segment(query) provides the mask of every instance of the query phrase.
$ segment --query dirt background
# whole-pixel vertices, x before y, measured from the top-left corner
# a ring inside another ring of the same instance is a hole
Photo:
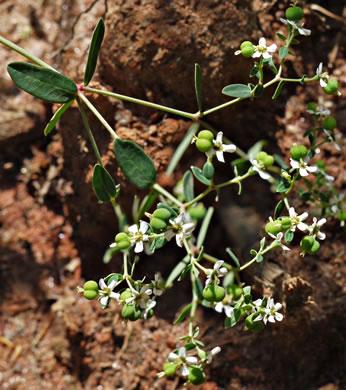
[[[126,325],[121,321],[119,305],[113,304],[106,310],[76,294],[76,286],[91,278],[95,279],[121,269],[120,257],[106,266],[101,257],[119,228],[109,205],[98,205],[90,183],[94,157],[76,108],[72,108],[64,116],[57,131],[45,139],[42,133],[45,124],[57,107],[39,101],[15,88],[6,72],[6,64],[23,58],[0,46],[0,166],[0,388],[5,389],[98,389],[182,389],[182,379],[158,380],[156,376],[179,337],[187,332],[186,324],[171,326],[175,316],[191,295],[187,282],[169,291],[159,300],[155,318]],[[106,35],[93,85],[189,111],[196,111],[193,84],[194,62],[200,63],[204,78],[205,106],[210,107],[226,101],[219,91],[231,82],[246,82],[252,62],[233,54],[243,40],[257,41],[261,36],[279,44],[274,32],[286,30],[278,21],[289,3],[285,1],[154,0],[72,1],[63,0],[4,1],[0,2],[0,33],[57,68],[77,82],[81,82],[91,33],[100,16],[106,19]],[[324,227],[327,238],[317,256],[301,258],[297,247],[287,256],[276,253],[243,275],[243,281],[252,285],[255,295],[270,294],[283,303],[285,319],[282,323],[269,326],[258,336],[244,332],[241,324],[231,330],[223,330],[223,317],[202,308],[198,312],[203,341],[211,347],[221,345],[222,351],[208,370],[208,381],[200,387],[205,390],[224,389],[341,390],[346,388],[345,363],[345,230],[332,218]],[[322,95],[319,85],[288,86],[277,101],[271,101],[271,90],[256,102],[243,102],[207,118],[208,122],[221,130],[244,150],[260,139],[267,139],[267,151],[283,153],[286,159],[290,144],[300,141],[312,118],[303,111],[311,99],[330,106],[338,122],[338,133],[346,132],[345,23],[317,10],[316,4],[339,16],[346,15],[341,0],[305,2],[306,26],[312,30],[312,37],[301,37],[294,63],[289,59],[284,73],[290,76],[306,73],[312,76],[321,60],[338,81],[344,97]],[[159,182],[169,189],[189,165],[203,163],[190,151],[173,177],[166,178],[163,173],[175,149],[191,123],[162,113],[106,98],[89,96],[121,137],[135,140],[151,155],[159,173]],[[264,182],[255,177],[245,183],[242,197],[237,197],[234,189],[225,190],[218,205],[213,228],[206,249],[222,259],[224,247],[229,246],[245,261],[259,238],[276,197]],[[120,199],[128,209],[134,188],[125,183],[114,161],[111,142],[107,132],[90,116],[91,124],[105,164],[124,189]],[[183,254],[171,245],[152,258],[143,259],[138,268],[138,275],[152,277],[157,269],[165,276]],[[325,158],[329,173],[336,178],[335,185],[342,192],[345,188],[345,139],[340,153],[330,146],[323,148],[320,157]],[[230,168],[229,163],[218,166],[220,179],[226,176]],[[293,195],[292,204],[299,209],[304,207]]]

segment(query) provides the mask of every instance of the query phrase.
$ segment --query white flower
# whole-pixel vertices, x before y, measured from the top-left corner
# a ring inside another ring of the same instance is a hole
[[[341,151],[341,149],[338,143],[341,138],[341,135],[339,134],[335,135],[334,132],[326,129],[323,129],[323,130],[327,137],[329,142],[333,144],[336,150]]]
[[[149,299],[147,303],[147,305],[146,307],[141,314],[142,318],[147,319],[149,312],[150,314],[151,309],[152,309],[156,306],[156,302],[155,300],[151,300]]]
[[[283,237],[283,233],[281,232],[280,232],[275,236],[274,234],[270,233],[268,233],[271,237],[275,239],[276,243],[275,244],[279,247],[280,247],[285,251],[290,250],[290,248],[284,245],[281,241]]]
[[[301,35],[308,36],[311,34],[311,30],[303,28],[304,25],[305,24],[300,21],[296,22],[289,20],[285,20],[287,19],[280,18],[280,21],[286,25],[288,25],[288,24],[292,26],[292,28],[298,30],[299,34]]]
[[[189,236],[190,236],[195,227],[196,226],[192,223],[183,223],[184,219],[186,219],[185,214],[183,211],[175,220],[170,220],[170,225],[168,229],[165,233],[165,237],[168,241],[172,239],[172,237],[176,236],[176,242],[179,247],[183,246],[184,239]]]
[[[308,229],[310,235],[316,235],[316,238],[320,239],[318,240],[323,240],[326,238],[326,234],[319,231],[321,227],[321,226],[325,224],[327,220],[324,218],[318,221],[316,217],[314,217],[313,220],[313,225],[309,226]]]
[[[149,287],[148,285],[143,285],[139,291],[132,289],[131,288],[132,296],[132,297],[126,299],[126,304],[133,303],[137,306],[138,306],[142,309],[146,309],[149,298],[152,293],[152,291]]]
[[[323,105],[318,105],[315,110],[311,109],[307,109],[306,111],[311,114],[318,116],[328,116],[332,113],[331,112],[330,110],[325,108]]]
[[[257,46],[255,46],[255,50],[252,56],[252,58],[258,58],[262,56],[263,56],[264,59],[268,59],[272,57],[272,54],[269,54],[275,52],[277,48],[277,44],[273,44],[268,47],[266,45],[266,40],[263,36],[259,41],[259,45]]]
[[[275,323],[275,321],[282,321],[283,317],[284,316],[280,313],[277,312],[282,308],[282,304],[278,303],[274,304],[274,300],[270,297],[267,301],[266,307],[264,308],[261,307],[263,300],[259,299],[253,302],[253,303],[256,307],[257,311],[259,311],[260,315],[255,318],[254,321],[258,321],[263,320],[264,324],[266,324],[268,320],[270,322]]]
[[[113,292],[113,290],[117,282],[114,279],[107,287],[107,285],[102,277],[99,281],[99,288],[100,286],[99,295],[99,300],[103,308],[107,307],[108,303],[111,298],[118,300],[120,298],[120,294]]]
[[[212,361],[215,355],[216,355],[221,352],[221,348],[218,346],[217,346],[213,348],[207,356],[207,364],[210,364]]]
[[[213,144],[214,144],[213,148],[206,153],[208,157],[210,157],[216,153],[216,156],[219,162],[225,162],[224,158],[223,153],[226,152],[232,153],[236,151],[236,146],[233,144],[224,144],[222,143],[223,139],[223,132],[218,132],[218,133],[215,140],[213,140]]]
[[[250,161],[253,166],[253,170],[257,172],[262,179],[267,180],[271,180],[272,178],[272,176],[264,170],[264,164],[260,161],[258,161],[250,156]]]
[[[298,161],[297,161],[292,158],[290,158],[290,163],[293,169],[299,169],[299,172],[300,176],[304,177],[309,175],[309,172],[315,172],[318,170],[317,166],[310,166],[310,168],[307,164],[309,160],[308,156],[303,159],[302,158]]]
[[[223,260],[218,260],[214,265],[213,269],[207,276],[205,287],[206,287],[210,284],[214,283],[219,284],[219,276],[223,277],[224,276],[227,274],[227,270],[225,267],[221,267],[224,262]]]
[[[222,311],[224,311],[226,316],[230,318],[233,315],[234,309],[231,305],[226,304],[226,305],[221,302],[218,302],[215,306],[214,310],[222,314]]]
[[[307,218],[308,218],[308,214],[309,213],[305,212],[299,216],[298,216],[293,207],[290,207],[289,210],[289,214],[291,221],[291,227],[289,230],[293,232],[295,232],[296,228],[297,228],[302,231],[304,231],[308,229],[308,225],[302,222],[303,221]]]
[[[144,246],[143,242],[149,240],[148,235],[145,234],[147,231],[149,227],[148,223],[144,221],[140,221],[140,225],[139,230],[137,224],[131,225],[128,229],[131,235],[130,236],[130,240],[132,245],[135,245],[135,250],[134,248],[135,253],[139,253],[143,251],[144,247]]]
[[[186,355],[186,351],[185,347],[181,347],[178,351],[178,353],[171,352],[168,357],[168,360],[171,361],[180,366],[181,370],[183,376],[187,376],[189,373],[188,367],[186,366],[193,364],[197,364],[198,360],[196,357],[187,357]]]
[[[330,203],[332,205],[331,208],[332,212],[336,213],[341,212],[342,212],[346,209],[346,205],[345,202],[343,202],[345,195],[346,194],[340,194],[337,196],[335,195],[331,198]]]
[[[321,87],[326,87],[329,76],[327,72],[322,72],[323,68],[323,63],[321,62],[316,70],[316,76],[320,77],[319,78]]]
[[[153,279],[152,281],[153,287],[153,291],[154,295],[158,296],[162,295],[165,289],[165,283],[163,279],[161,278],[161,274],[159,273],[155,273],[154,281]]]

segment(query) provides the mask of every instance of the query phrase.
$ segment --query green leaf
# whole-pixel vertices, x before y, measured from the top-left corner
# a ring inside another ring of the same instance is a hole
[[[283,59],[288,55],[289,51],[290,50],[286,47],[281,47],[283,48],[280,48],[279,52],[279,56]]]
[[[257,142],[248,150],[247,154],[249,157],[250,158],[256,159],[257,154],[262,150],[266,143],[266,141],[261,140]]]
[[[89,51],[87,63],[84,76],[84,85],[87,86],[94,74],[96,68],[98,56],[102,43],[105,31],[104,20],[101,18],[98,23],[93,32],[92,38]]]
[[[287,38],[282,34],[280,33],[276,33],[276,34],[281,40],[286,41]]]
[[[310,200],[312,193],[310,192],[305,191],[299,194],[299,195],[302,200],[306,201]]]
[[[40,99],[56,103],[65,103],[69,102],[75,98],[77,93],[77,88],[74,82],[65,76],[53,70],[24,62],[13,62],[8,65],[7,70],[16,85],[28,93]]]
[[[192,303],[188,304],[190,305],[185,306],[174,323],[175,324],[177,324],[183,321],[191,310],[192,306]]]
[[[193,199],[194,199],[194,185],[193,176],[191,172],[192,171],[186,171],[183,178],[183,186],[184,196],[186,201],[189,202]]]
[[[232,84],[223,88],[222,93],[226,95],[231,97],[242,98],[246,98],[251,96],[252,94],[251,88],[247,85],[243,84]]]
[[[94,167],[92,182],[94,190],[96,195],[100,201],[105,202],[110,201],[111,199],[116,197],[117,193],[117,187],[114,182],[111,176],[105,168],[98,164],[97,163]]]
[[[148,211],[154,203],[158,195],[158,193],[154,191],[151,191],[148,195],[144,197],[139,208],[136,218],[136,222],[140,222],[138,221],[143,217],[144,213]]]
[[[150,158],[140,146],[129,140],[122,140],[117,138],[114,143],[114,148],[116,159],[124,174],[131,183],[135,185],[140,189],[145,189],[151,186],[156,181],[156,172],[154,164]]]
[[[276,192],[284,193],[287,192],[287,191],[290,187],[290,183],[287,181],[283,179],[282,178],[276,190]]]
[[[274,220],[275,220],[280,217],[281,214],[284,206],[284,200],[280,200],[276,206],[275,208],[274,215]]]
[[[165,286],[167,288],[171,287],[175,279],[177,279],[179,276],[189,263],[189,256],[185,256],[183,260],[178,263],[174,268],[166,281]]]
[[[196,96],[199,112],[202,112],[202,77],[201,70],[199,64],[196,63],[195,66],[195,88]]]
[[[283,169],[288,169],[288,166],[280,155],[276,154],[274,154],[274,158],[278,165]]]
[[[259,68],[256,66],[255,66],[251,69],[250,73],[250,77],[252,77],[257,76],[259,78],[257,75],[259,75]]]
[[[263,64],[268,65],[272,72],[276,75],[278,74],[278,71],[274,63],[273,62],[272,57],[271,57],[267,59],[265,59],[263,60]]]
[[[227,317],[224,325],[226,329],[231,327],[235,326],[240,318],[241,314],[241,313],[240,309],[234,309],[233,314],[231,318]]]
[[[108,248],[104,254],[103,258],[103,262],[106,264],[109,263],[114,255],[115,254],[121,250],[117,247],[113,247],[115,248]]]
[[[253,91],[254,95],[254,97],[258,98],[258,97],[262,96],[264,88],[262,84],[258,84]]]
[[[236,265],[237,268],[240,268],[240,263],[236,255],[232,252],[230,248],[227,248],[225,249],[227,253],[232,259]]]
[[[197,296],[200,300],[203,300],[203,285],[201,281],[197,276],[196,278],[193,285],[195,291]]]
[[[284,81],[280,80],[272,97],[272,101],[273,100],[277,99],[280,94],[282,90],[283,86],[285,83]]]
[[[59,120],[68,108],[73,104],[74,100],[71,100],[71,101],[62,105],[55,113],[46,126],[44,130],[44,135],[46,136],[52,131]]]
[[[256,262],[262,262],[263,260],[263,256],[260,254],[259,253],[256,257]]]
[[[170,175],[174,170],[184,153],[191,143],[191,141],[193,137],[198,130],[200,126],[200,124],[195,122],[190,127],[185,135],[183,139],[177,148],[167,168],[166,173],[168,175]]]
[[[207,232],[214,212],[214,208],[210,206],[208,209],[206,214],[203,220],[197,239],[197,248],[201,248],[207,235]]]
[[[205,177],[202,172],[202,170],[197,167],[193,166],[191,166],[191,169],[193,174],[196,178],[198,180],[202,183],[209,186],[210,184],[210,180]]]
[[[292,241],[294,237],[294,232],[293,232],[289,230],[287,230],[285,234],[285,241],[288,243]]]

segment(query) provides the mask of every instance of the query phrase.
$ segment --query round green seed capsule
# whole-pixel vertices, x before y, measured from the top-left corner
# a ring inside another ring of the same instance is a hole
[[[165,208],[159,208],[154,211],[153,216],[154,217],[165,221],[170,219],[171,218],[171,214],[169,210]]]
[[[334,130],[337,125],[336,119],[330,116],[331,117],[326,118],[322,123],[323,128],[327,130]]]
[[[308,153],[308,152],[307,148],[303,145],[293,145],[290,149],[290,153],[292,158],[297,161],[298,161],[302,158],[306,157]]]
[[[238,300],[243,294],[243,289],[240,287],[234,284],[229,288],[229,290],[231,295],[234,300]]]
[[[289,7],[286,11],[285,13],[286,17],[288,20],[297,21],[303,18],[304,16],[304,12],[302,8],[300,7]]]
[[[190,368],[189,366],[189,373],[187,377],[190,382],[194,385],[199,385],[203,383],[204,382],[206,377],[204,373],[200,368],[191,366]]]
[[[301,240],[300,245],[300,246],[304,251],[308,252],[312,249],[313,243],[314,245],[315,240],[312,236],[306,236]]]
[[[215,171],[213,164],[211,162],[207,161],[204,165],[202,171],[204,176],[208,179],[212,179],[214,175],[214,171]]]
[[[197,149],[202,152],[207,152],[211,149],[213,145],[211,141],[207,139],[204,139],[200,138],[202,139],[197,139],[196,144]]]
[[[254,322],[250,329],[250,331],[254,333],[258,333],[262,331],[264,329],[264,325],[261,321],[258,321]]]
[[[200,204],[194,207],[190,207],[188,210],[188,212],[193,219],[197,219],[198,220],[203,219],[206,214],[206,209],[203,204]]]
[[[198,139],[205,139],[211,141],[214,139],[214,136],[212,132],[208,130],[203,130],[198,133]]]
[[[131,316],[133,316],[135,309],[135,308],[134,304],[124,304],[122,310],[122,317],[125,319],[130,319]]]
[[[316,240],[314,240],[314,242],[311,248],[308,252],[310,254],[315,254],[320,248],[320,243]]]
[[[132,297],[132,293],[130,289],[127,289],[123,291],[120,296],[120,300],[123,301],[127,301],[125,300]]]
[[[242,49],[246,47],[250,47],[254,45],[253,44],[251,41],[245,41],[240,45],[240,49]]]
[[[151,225],[153,229],[157,230],[161,230],[166,228],[167,225],[165,221],[161,219],[155,217],[151,219],[150,224]]]
[[[115,242],[117,243],[124,240],[128,240],[128,235],[126,233],[122,232],[118,233],[115,237]]]
[[[281,222],[280,220],[276,220],[274,221],[268,222],[265,227],[265,231],[274,235],[275,236],[280,232],[282,231],[282,227]]]
[[[97,298],[98,294],[98,291],[94,290],[84,290],[83,294],[85,298],[89,300],[93,300],[93,299]]]
[[[223,300],[226,294],[225,290],[223,287],[216,285],[209,285],[203,290],[203,294],[202,292],[204,299],[205,299],[210,302],[219,302]]]
[[[125,240],[123,240],[119,242],[117,242],[117,247],[122,250],[124,250],[130,247],[131,245],[131,243],[129,239]]]
[[[98,291],[98,285],[95,281],[91,280],[89,281],[88,281],[84,284],[83,289],[86,290],[91,290],[99,292]]]
[[[175,364],[169,362],[164,364],[163,369],[165,373],[166,376],[173,376],[175,374],[177,367]]]
[[[136,308],[135,308],[132,314],[128,319],[132,322],[134,322],[138,320],[141,316],[142,311],[140,309]]]
[[[258,153],[256,157],[256,160],[259,161],[264,161],[268,155],[266,152],[262,151]]]
[[[244,57],[248,58],[252,56],[255,50],[255,47],[253,46],[246,46],[241,49],[241,53]]]
[[[329,79],[326,87],[323,87],[324,92],[329,95],[331,95],[338,91],[338,81],[335,79]]]
[[[274,157],[270,155],[267,155],[265,159],[263,161],[264,166],[267,168],[273,165],[274,161]]]
[[[289,217],[285,217],[281,219],[281,224],[282,230],[286,230],[290,228],[291,226],[291,219]]]

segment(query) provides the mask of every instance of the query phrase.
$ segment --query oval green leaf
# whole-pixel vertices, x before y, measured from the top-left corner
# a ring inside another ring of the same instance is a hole
[[[282,88],[285,83],[283,80],[280,80],[279,84],[278,84],[276,89],[272,97],[273,100],[275,100],[280,94],[282,90]]]
[[[156,170],[153,162],[140,146],[129,140],[122,140],[117,138],[114,143],[114,150],[117,161],[124,174],[129,181],[140,189],[145,189],[151,186],[156,181]]]
[[[209,186],[211,182],[211,181],[204,176],[202,170],[197,167],[193,166],[191,166],[191,169],[193,174],[196,178],[198,180],[202,183]]]
[[[183,186],[184,196],[186,201],[189,202],[193,199],[194,199],[194,187],[193,176],[191,172],[189,171],[188,171],[184,174],[183,181]]]
[[[115,198],[117,194],[117,187],[114,182],[111,176],[105,168],[98,164],[96,164],[94,168],[92,183],[96,195],[100,201],[105,202],[109,201],[113,198]]]
[[[67,77],[53,70],[24,62],[14,62],[9,64],[7,68],[9,74],[16,85],[28,93],[40,99],[51,102],[58,103],[65,103],[69,102],[75,98],[77,93],[77,88],[75,83]]]
[[[101,18],[98,23],[93,32],[92,38],[89,51],[87,63],[84,76],[84,85],[87,86],[94,74],[96,68],[98,56],[102,43],[105,31],[104,20]]]
[[[46,136],[52,131],[59,120],[66,110],[71,106],[74,101],[75,100],[71,100],[71,101],[62,105],[55,113],[49,122],[46,126],[44,130],[44,135]]]
[[[231,97],[242,98],[246,98],[251,96],[252,94],[251,88],[247,85],[243,84],[232,84],[223,88],[222,93],[226,95]]]

